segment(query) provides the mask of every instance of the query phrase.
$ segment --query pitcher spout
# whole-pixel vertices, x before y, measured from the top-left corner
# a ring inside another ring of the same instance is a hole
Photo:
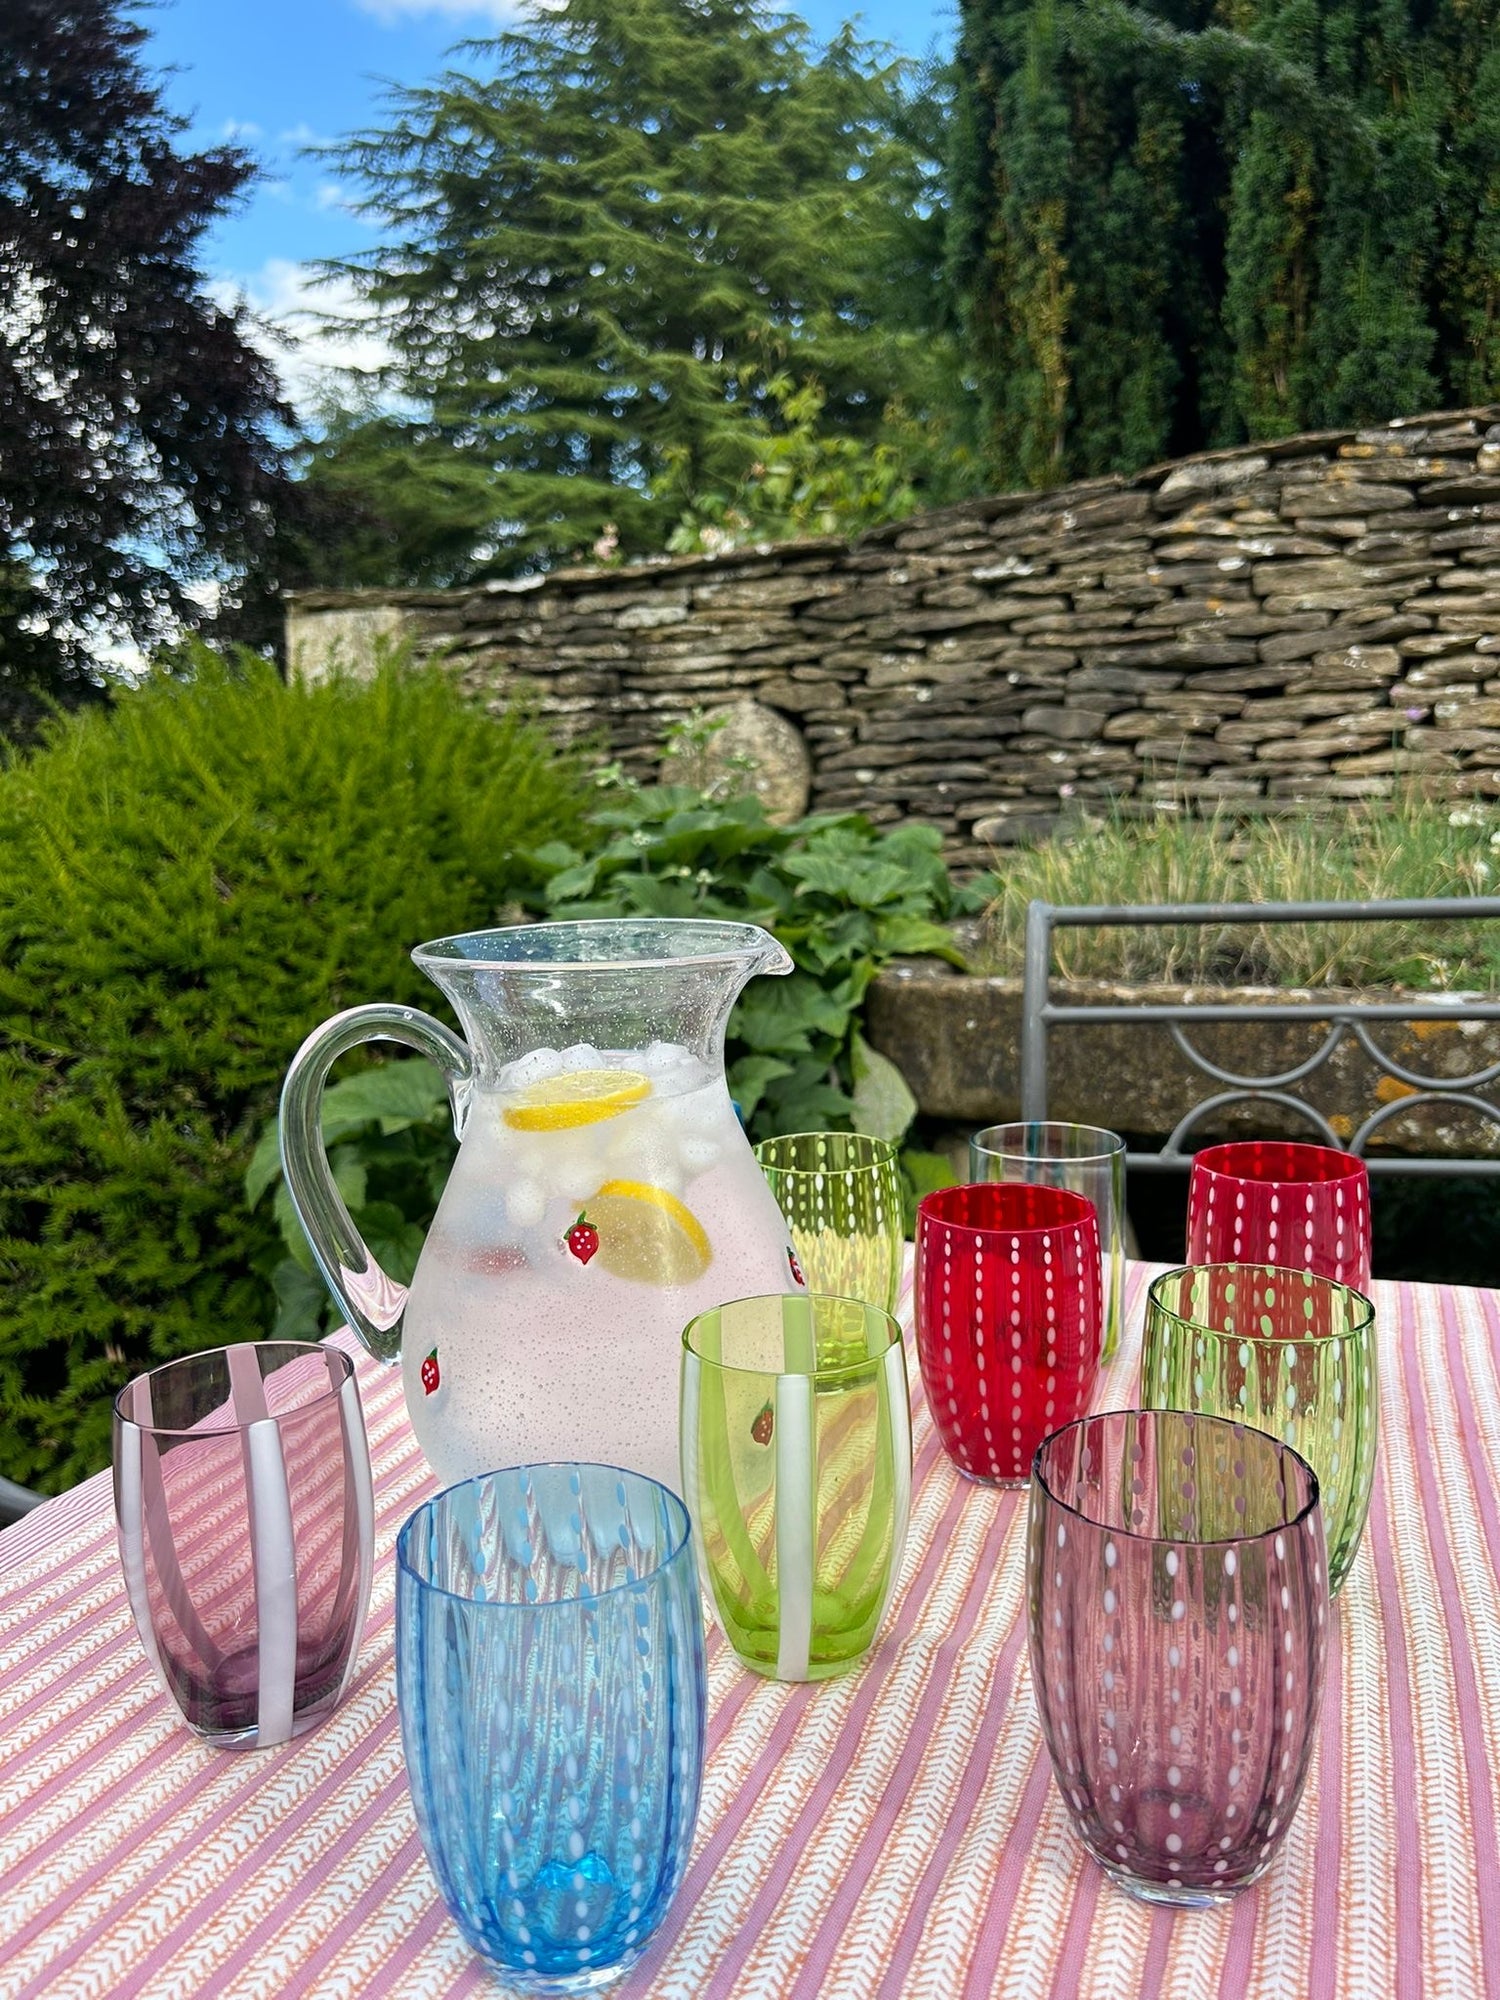
[[[463,1023],[483,1089],[508,1065],[540,1049],[643,1050],[654,1044],[685,1048],[710,1065],[722,1062],[724,1028],[733,1003],[752,976],[788,974],[794,962],[779,941],[758,925],[690,919],[628,918],[537,924],[469,933],[425,943],[413,952],[414,962],[444,991]]]

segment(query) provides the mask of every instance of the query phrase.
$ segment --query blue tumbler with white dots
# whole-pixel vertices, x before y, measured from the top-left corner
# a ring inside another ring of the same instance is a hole
[[[682,1882],[696,1822],[704,1754],[706,1687],[701,1616],[688,1513],[677,1495],[643,1475],[600,1465],[563,1463],[514,1467],[455,1485],[415,1511],[397,1544],[397,1684],[404,1750],[419,1832],[446,1904],[472,1949],[513,1987],[536,1993],[581,1994],[612,1984],[640,1956]]]

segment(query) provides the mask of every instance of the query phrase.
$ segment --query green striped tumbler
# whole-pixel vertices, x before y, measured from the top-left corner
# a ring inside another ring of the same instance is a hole
[[[910,1502],[911,1436],[907,1378],[900,1327],[888,1312],[860,1301],[816,1295],[745,1298],[699,1315],[683,1331],[681,1438],[683,1489],[695,1526],[701,1580],[739,1661],[759,1674],[790,1681],[820,1680],[858,1665],[877,1637],[895,1591],[904,1551]]]

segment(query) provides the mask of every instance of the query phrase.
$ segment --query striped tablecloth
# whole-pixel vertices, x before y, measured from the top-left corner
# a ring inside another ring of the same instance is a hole
[[[717,1635],[708,1646],[712,1715],[702,1812],[687,1882],[649,1956],[617,1991],[687,2000],[1004,1996],[1331,1996],[1469,2000],[1500,1988],[1500,1294],[1425,1286],[1376,1285],[1382,1353],[1382,1436],[1369,1533],[1340,1601],[1319,1746],[1301,1810],[1269,1875],[1227,1908],[1199,1914],[1146,1909],[1111,1886],[1076,1844],[1051,1779],[1030,1692],[1024,1633],[1024,1497],[969,1487],[952,1472],[935,1438],[913,1359],[916,1477],[907,1567],[894,1625],[861,1672],[814,1688],[766,1684],[740,1671]],[[359,1371],[376,1467],[378,1572],[359,1674],[342,1708],[319,1732],[278,1752],[229,1754],[200,1747],[150,1679],[127,1618],[105,1478],[93,1480],[0,1536],[0,1995],[456,1995],[497,1991],[447,1920],[415,1835],[396,1723],[392,1654],[393,1542],[399,1524],[432,1483],[404,1418],[398,1375],[366,1361]],[[1131,1270],[1127,1342],[1103,1385],[1099,1407],[1132,1404],[1145,1271]]]

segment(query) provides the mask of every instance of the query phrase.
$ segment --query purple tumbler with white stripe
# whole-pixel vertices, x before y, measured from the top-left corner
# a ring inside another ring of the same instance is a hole
[[[114,1405],[114,1486],[119,1547],[131,1612],[148,1659],[188,1725],[207,1742],[226,1748],[271,1747],[303,1734],[331,1714],[351,1680],[370,1593],[373,1552],[373,1492],[367,1442],[353,1362],[337,1348],[288,1340],[246,1343],[182,1357],[133,1380]]]

